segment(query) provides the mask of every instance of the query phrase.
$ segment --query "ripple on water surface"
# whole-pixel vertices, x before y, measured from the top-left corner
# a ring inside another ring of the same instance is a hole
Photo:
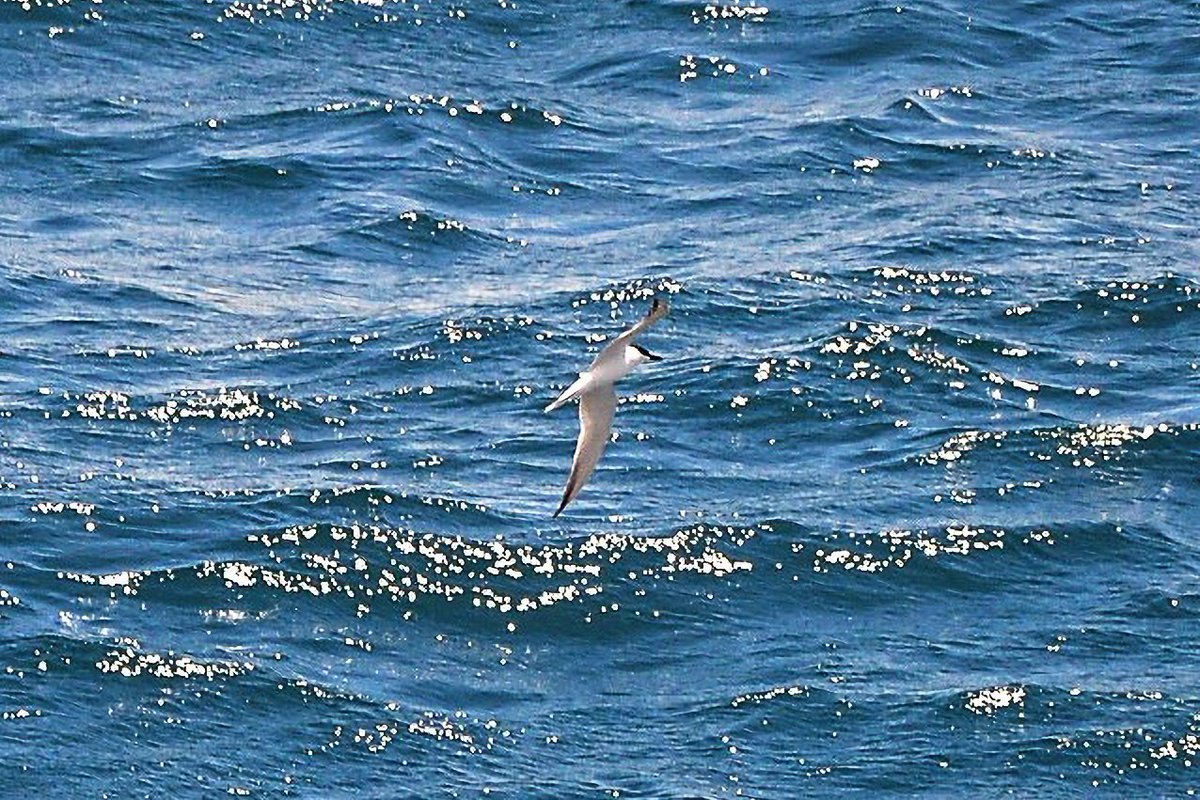
[[[1079,2],[1021,10],[736,3],[564,4],[243,0],[134,12],[114,3],[0,0],[8,118],[0,128],[0,442],[0,782],[36,793],[352,794],[400,784],[423,796],[764,796],[1015,792],[1077,796],[1094,790],[1172,796],[1193,790],[1198,741],[1194,651],[1200,286],[1196,283],[1191,149],[1197,105],[1184,38],[1190,11]],[[563,517],[552,520],[579,430],[574,412],[541,409],[657,296],[670,295],[673,313],[642,342],[666,359],[621,383],[612,443],[591,482]]]

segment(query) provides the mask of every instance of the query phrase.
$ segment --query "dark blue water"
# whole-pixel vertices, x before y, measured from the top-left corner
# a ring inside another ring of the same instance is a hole
[[[454,2],[0,0],[0,794],[7,797],[472,797],[1183,796],[1200,785],[1200,238],[1196,237],[1200,108],[1200,5],[1194,2],[918,3]],[[540,411],[612,335],[644,314],[652,296],[669,296],[673,311],[642,343],[667,359],[623,381],[613,443],[588,487],[562,517],[552,520],[574,449],[575,413]]]

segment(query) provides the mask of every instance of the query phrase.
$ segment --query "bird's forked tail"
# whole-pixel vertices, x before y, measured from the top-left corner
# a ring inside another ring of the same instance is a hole
[[[581,395],[589,386],[594,377],[589,373],[581,373],[579,377],[559,395],[557,399],[544,408],[544,413],[548,413],[557,409]]]

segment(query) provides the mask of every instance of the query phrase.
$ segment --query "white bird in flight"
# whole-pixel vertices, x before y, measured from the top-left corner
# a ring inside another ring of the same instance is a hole
[[[609,440],[611,427],[617,400],[613,385],[640,364],[662,359],[634,343],[634,339],[665,316],[669,309],[668,303],[656,298],[647,316],[618,336],[600,352],[590,366],[544,410],[548,413],[579,397],[580,430],[569,478],[560,504],[553,516],[557,517],[577,495],[591,476]]]

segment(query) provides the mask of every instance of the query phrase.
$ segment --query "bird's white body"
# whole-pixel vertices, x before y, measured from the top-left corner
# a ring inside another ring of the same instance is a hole
[[[635,337],[666,315],[669,309],[665,302],[656,299],[649,314],[635,325],[620,335],[600,352],[587,371],[579,373],[579,377],[545,408],[546,413],[552,411],[578,397],[580,401],[580,419],[581,427],[568,483],[555,517],[573,500],[591,475],[608,442],[616,403],[616,397],[613,385],[642,363],[660,359],[632,342]]]
[[[633,345],[626,345],[616,352],[609,353],[607,347],[587,371],[579,373],[579,378],[563,391],[556,400],[545,408],[546,413],[555,410],[571,400],[584,394],[590,390],[605,387],[609,387],[627,375],[637,366],[653,359]]]

